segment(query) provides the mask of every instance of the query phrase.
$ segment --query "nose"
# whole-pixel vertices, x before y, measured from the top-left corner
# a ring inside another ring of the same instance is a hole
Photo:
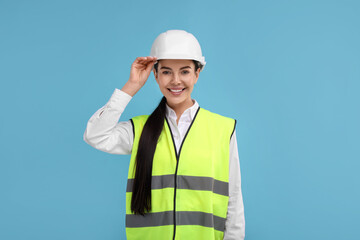
[[[177,74],[173,74],[173,76],[172,80],[173,84],[177,84],[181,82],[180,80],[180,76]]]

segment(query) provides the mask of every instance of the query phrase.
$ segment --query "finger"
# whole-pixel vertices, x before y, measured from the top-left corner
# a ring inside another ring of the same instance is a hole
[[[157,59],[156,57],[147,56],[145,57],[138,57],[136,60],[140,61],[145,62],[153,61]]]
[[[156,57],[139,57],[134,61],[133,65],[137,67],[145,68],[146,69],[149,64],[151,65],[155,64],[157,60],[156,61]]]
[[[150,63],[149,63],[146,68],[147,72],[148,70],[149,72],[155,63],[155,61],[154,61]]]
[[[144,57],[137,57],[134,62],[143,62],[144,61]]]

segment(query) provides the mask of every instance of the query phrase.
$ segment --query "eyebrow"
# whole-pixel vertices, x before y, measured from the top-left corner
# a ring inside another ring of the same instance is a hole
[[[162,69],[166,69],[173,70],[171,68],[163,66],[164,67],[159,68]],[[187,66],[180,68],[180,70],[187,68],[192,68],[190,66]]]

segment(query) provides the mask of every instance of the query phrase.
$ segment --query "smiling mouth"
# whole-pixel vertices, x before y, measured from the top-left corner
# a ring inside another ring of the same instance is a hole
[[[178,93],[183,91],[184,89],[185,91],[185,88],[181,89],[171,89],[169,88],[167,89],[171,92]]]

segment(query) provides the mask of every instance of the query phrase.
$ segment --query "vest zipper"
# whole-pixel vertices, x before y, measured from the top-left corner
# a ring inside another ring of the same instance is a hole
[[[176,198],[177,180],[177,175],[179,160],[182,147],[185,140],[187,136],[189,131],[193,124],[200,109],[200,107],[199,106],[190,125],[180,145],[179,152],[177,154],[175,142],[173,136],[169,123],[166,117],[165,118],[168,125],[172,140],[176,157],[177,162],[176,165],[175,175],[174,182],[174,204],[173,217],[174,225],[173,240],[175,240],[176,228]]]

